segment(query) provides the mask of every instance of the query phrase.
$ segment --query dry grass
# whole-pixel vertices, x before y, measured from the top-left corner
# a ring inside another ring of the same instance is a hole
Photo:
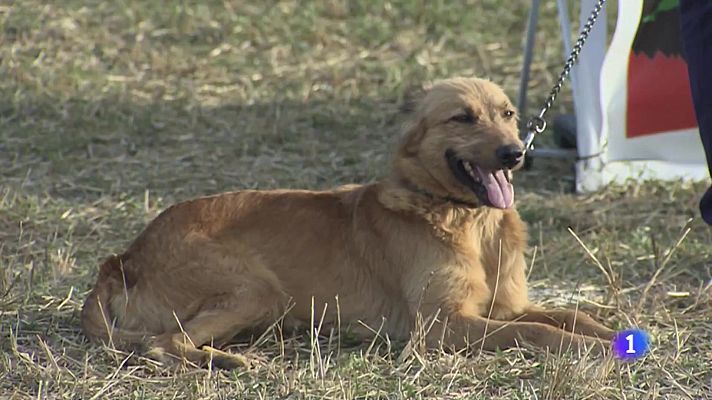
[[[436,352],[403,352],[403,344],[380,339],[355,344],[330,332],[283,337],[272,331],[255,343],[236,346],[258,362],[252,370],[191,370],[175,373],[138,356],[89,345],[79,331],[78,314],[101,257],[123,249],[148,221],[167,204],[198,195],[242,188],[329,187],[340,183],[373,181],[382,172],[399,125],[394,113],[403,93],[420,82],[440,77],[475,74],[490,77],[515,96],[527,1],[472,0],[463,2],[400,0],[391,2],[326,0],[319,2],[182,1],[178,2],[66,0],[62,2],[4,0],[0,8],[0,398],[154,399],[311,398],[633,399],[699,399],[712,397],[712,306],[710,287],[712,230],[693,218],[703,185],[654,182],[609,188],[593,195],[577,196],[568,193],[573,178],[569,164],[538,160],[533,170],[519,174],[518,205],[531,228],[532,295],[545,304],[579,305],[616,327],[640,326],[653,335],[653,352],[633,363],[552,356],[526,347],[513,351],[462,356]],[[530,104],[536,105],[546,93],[562,60],[553,0],[544,1],[542,32],[536,51]],[[557,105],[562,110],[571,104],[566,94]]]

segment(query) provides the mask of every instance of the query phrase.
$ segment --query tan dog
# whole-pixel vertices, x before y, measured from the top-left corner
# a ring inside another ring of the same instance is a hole
[[[225,343],[243,330],[268,326],[286,313],[284,324],[309,323],[324,316],[324,325],[351,326],[352,331],[370,333],[364,325],[396,339],[409,339],[420,317],[433,322],[424,339],[431,346],[492,349],[516,346],[519,340],[556,350],[562,347],[605,349],[613,332],[582,313],[567,310],[545,311],[528,303],[524,253],[527,242],[525,227],[513,205],[511,173],[523,161],[514,108],[500,87],[486,80],[458,78],[436,83],[417,103],[393,162],[392,172],[380,183],[360,186],[354,185],[330,191],[242,191],[201,198],[174,205],[157,217],[122,255],[111,257],[102,265],[96,285],[83,306],[82,323],[85,333],[91,338],[118,343],[148,343],[154,356],[178,356],[197,363],[230,356],[205,345]]]

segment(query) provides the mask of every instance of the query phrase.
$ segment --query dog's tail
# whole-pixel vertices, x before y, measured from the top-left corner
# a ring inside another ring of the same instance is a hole
[[[133,279],[125,273],[122,256],[112,255],[101,265],[96,284],[84,303],[81,315],[81,324],[83,332],[90,340],[104,342],[111,345],[125,345],[141,343],[143,338],[149,334],[143,332],[124,329],[115,326],[116,320],[111,311],[112,305],[117,299],[117,297],[124,298],[128,295],[127,291],[133,284]]]

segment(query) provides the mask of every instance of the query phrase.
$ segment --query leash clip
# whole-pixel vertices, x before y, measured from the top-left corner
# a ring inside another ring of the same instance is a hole
[[[533,116],[526,124],[528,132],[524,140],[524,146],[525,152],[534,148],[533,143],[536,134],[541,133],[547,128],[547,124],[542,115],[541,114],[537,116]]]

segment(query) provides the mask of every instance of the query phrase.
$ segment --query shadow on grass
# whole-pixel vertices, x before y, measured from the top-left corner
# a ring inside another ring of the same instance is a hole
[[[215,107],[198,106],[187,101],[137,103],[117,95],[98,99],[60,99],[26,95],[21,102],[0,104],[0,134],[2,138],[0,165],[5,183],[29,192],[50,194],[78,201],[109,195],[127,194],[138,195],[148,191],[175,199],[243,188],[273,188],[280,187],[322,189],[346,183],[368,183],[385,174],[403,116],[397,112],[398,99],[328,99],[297,101],[280,101],[264,104],[234,104]],[[573,178],[565,165],[540,163],[542,167],[549,169],[554,166],[562,172],[552,179],[552,173],[542,174],[537,170],[521,172],[518,184],[527,189],[558,190]]]

